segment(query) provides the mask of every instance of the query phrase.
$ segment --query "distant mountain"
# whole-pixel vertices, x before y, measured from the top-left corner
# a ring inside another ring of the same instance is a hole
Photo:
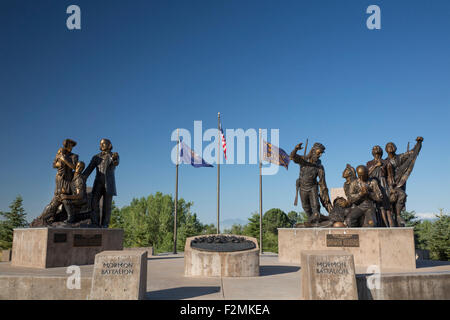
[[[239,224],[243,226],[247,224],[248,223],[248,219],[243,219],[238,218],[234,219],[226,219],[221,221],[220,223],[220,227],[221,231],[226,230],[224,229],[229,229],[235,224]]]
[[[437,213],[416,213],[416,217],[420,220],[426,220],[433,221],[439,219],[436,217]]]

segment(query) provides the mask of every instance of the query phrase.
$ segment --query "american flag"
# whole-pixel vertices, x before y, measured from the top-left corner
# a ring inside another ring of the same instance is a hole
[[[222,129],[222,125],[220,124],[219,128],[222,142],[223,150],[225,158],[226,159],[227,159],[226,152],[227,148],[226,150],[226,140]]]

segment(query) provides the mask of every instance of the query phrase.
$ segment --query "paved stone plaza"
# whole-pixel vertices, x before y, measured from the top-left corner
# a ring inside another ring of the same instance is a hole
[[[276,254],[265,253],[260,258],[260,277],[223,278],[216,277],[184,277],[184,257],[182,252],[176,255],[170,254],[162,254],[154,256],[148,258],[148,270],[146,299],[176,300],[180,299],[227,300],[237,299],[250,300],[295,300],[300,298],[300,267],[294,264],[280,263]],[[23,290],[19,292],[10,291],[6,297],[6,290],[0,295],[0,299],[86,299],[90,289],[93,269],[93,265],[81,266],[81,290],[65,290],[65,283],[68,276],[65,268],[36,269],[19,267],[13,267],[7,262],[1,262],[0,267],[0,286],[11,286],[12,281],[21,279],[22,290],[26,286],[33,287],[33,290]],[[406,272],[393,269],[382,273],[383,277],[398,276],[423,276],[430,277],[428,281],[435,291],[435,284],[445,278],[447,284],[442,290],[447,290],[450,277],[450,262],[428,261],[418,261],[417,269]],[[400,290],[411,286],[399,281],[398,285]],[[357,278],[361,276],[366,271],[356,268]],[[42,286],[42,292],[36,291],[38,286]],[[450,299],[442,295],[440,299]],[[56,288],[59,283],[60,291]],[[438,276],[443,278],[432,278]]]

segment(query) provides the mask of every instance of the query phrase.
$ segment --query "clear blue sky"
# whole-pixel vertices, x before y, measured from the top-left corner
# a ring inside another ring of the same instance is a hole
[[[394,141],[401,152],[421,134],[424,138],[423,148],[408,183],[407,209],[422,213],[438,212],[438,208],[450,209],[449,131],[450,109],[450,1],[353,1],[179,0],[163,1],[1,0],[0,5],[0,151],[0,210],[6,210],[16,195],[21,194],[30,220],[40,214],[52,197],[55,173],[51,163],[64,138],[71,138],[79,142],[74,150],[85,163],[98,151],[99,139],[109,137],[122,160],[116,171],[118,195],[115,199],[117,205],[125,206],[135,197],[146,196],[157,191],[174,194],[175,167],[170,160],[171,132],[178,127],[193,130],[193,120],[202,120],[204,129],[217,127],[217,112],[221,111],[223,128],[280,128],[280,147],[289,152],[298,141],[322,142],[326,147],[323,162],[329,187],[342,187],[341,174],[347,162],[355,166],[371,160],[371,146]],[[258,209],[258,165],[223,165],[221,172],[221,219],[245,218]],[[195,203],[193,209],[203,222],[214,222],[216,215],[216,169],[183,166],[180,170],[180,196]],[[298,166],[292,163],[288,171],[282,168],[276,176],[264,177],[264,210],[277,207],[287,211],[302,208],[293,206]],[[69,31],[66,27],[66,8],[73,3],[79,5],[82,13],[82,31]],[[382,30],[369,31],[366,27],[366,9],[371,3],[381,6]]]

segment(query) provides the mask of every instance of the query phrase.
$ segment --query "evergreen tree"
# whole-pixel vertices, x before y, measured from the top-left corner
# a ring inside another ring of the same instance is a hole
[[[189,237],[196,236],[201,234],[203,229],[203,226],[197,218],[196,213],[192,214],[188,212],[185,217],[185,223],[181,224],[180,228],[178,229],[177,250],[184,250],[185,243],[187,238]]]
[[[302,211],[303,212],[298,213],[295,211],[290,211],[288,214],[289,222],[290,220],[291,227],[295,227],[296,224],[306,222],[308,218],[306,213]]]
[[[288,217],[291,227],[294,227],[297,222],[298,217],[298,213],[295,211],[291,211],[288,213]]]
[[[26,215],[25,211],[23,207],[23,199],[19,194],[9,207],[11,211],[5,212],[0,211],[0,215],[3,219],[3,221],[0,221],[0,248],[4,249],[8,249],[12,248],[13,234],[13,228],[21,228],[28,227],[28,223],[26,220]]]
[[[109,228],[123,228],[124,226],[124,220],[122,215],[122,211],[116,206],[114,200],[112,203],[111,215]]]
[[[202,234],[216,234],[217,230],[216,226],[213,224],[205,224],[207,225],[203,225]]]
[[[277,235],[278,233],[278,228],[287,228],[292,227],[291,222],[286,214],[282,210],[277,208],[274,208],[269,210],[264,214],[263,219],[263,229],[264,233],[268,232]]]
[[[416,227],[420,222],[417,217],[415,211],[402,211],[400,215],[403,219],[405,222],[405,226],[408,227]]]
[[[450,261],[450,216],[443,213],[442,208],[439,215],[435,215],[438,219],[432,225],[429,243],[431,258],[436,260],[445,261]]]
[[[239,224],[233,224],[231,228],[232,229],[225,229],[224,232],[226,234],[239,235],[243,235],[244,233],[244,226],[243,226]]]
[[[432,241],[431,236],[431,232],[433,225],[432,221],[424,220],[417,224],[414,231],[415,242],[416,248],[426,250],[430,250],[429,245],[430,242]]]
[[[253,213],[251,217],[247,219],[249,222],[244,227],[244,235],[245,235],[256,238],[259,242],[260,219],[260,217],[259,213]],[[263,225],[263,229],[264,231],[264,227]]]

